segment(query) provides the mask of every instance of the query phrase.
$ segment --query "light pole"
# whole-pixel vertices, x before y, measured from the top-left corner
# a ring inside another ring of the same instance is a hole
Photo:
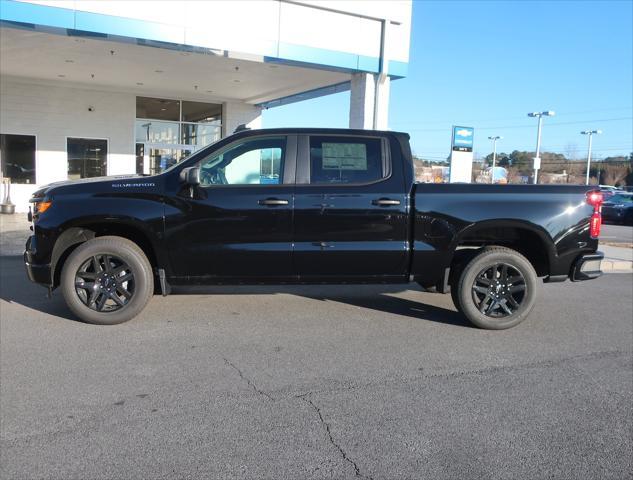
[[[534,160],[534,184],[538,183],[537,182],[538,176],[538,171],[540,168],[540,148],[541,140],[542,118],[544,116],[554,116],[556,112],[552,111],[545,111],[541,112],[534,112],[526,114],[530,117],[537,117],[538,119],[537,141],[536,150],[536,154]]]
[[[603,132],[600,130],[587,130],[579,132],[584,135],[588,135],[588,145],[587,164],[586,181],[586,185],[589,185],[590,171],[591,154],[592,146],[592,136],[595,134],[600,134]],[[598,182],[599,184],[599,177]]]
[[[491,175],[491,183],[494,183],[494,175],[496,160],[496,145],[498,140],[503,139],[503,137],[499,136],[490,136],[487,138],[493,141],[493,157]]]

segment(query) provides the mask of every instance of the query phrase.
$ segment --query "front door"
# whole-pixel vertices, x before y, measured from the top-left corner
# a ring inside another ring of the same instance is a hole
[[[201,185],[192,189],[184,188],[166,203],[166,235],[173,273],[181,278],[204,283],[230,282],[232,278],[249,281],[291,277],[292,273],[292,223],[294,176],[293,172],[296,153],[296,137],[274,136],[257,136],[239,140],[211,154],[199,161]]]
[[[379,281],[392,277],[405,277],[408,260],[408,198],[400,164],[396,170],[391,168],[391,161],[402,161],[398,158],[391,158],[388,139],[369,134],[365,137],[340,135],[300,137],[295,195],[295,250],[294,257],[295,271],[302,279],[316,281],[329,278],[368,281]]]

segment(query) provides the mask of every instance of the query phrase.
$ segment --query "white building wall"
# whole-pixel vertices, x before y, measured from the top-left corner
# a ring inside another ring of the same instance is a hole
[[[134,127],[136,114],[136,94],[98,89],[82,84],[64,85],[48,82],[2,76],[0,80],[0,133],[11,134],[34,135],[36,139],[36,184],[11,184],[11,200],[16,206],[16,212],[28,211],[28,199],[39,186],[58,181],[67,180],[68,167],[66,137],[108,139],[108,175],[134,174],[136,170]],[[232,134],[236,127],[242,123],[253,129],[261,128],[261,107],[239,102],[223,102],[223,136]],[[0,202],[4,197],[4,192],[0,192]]]
[[[11,196],[18,212],[28,210],[28,199],[37,186],[66,179],[68,171],[66,137],[90,138],[108,139],[108,174],[135,173],[134,131],[135,109],[135,94],[95,90],[80,86],[67,87],[48,83],[36,83],[22,79],[2,77],[0,83],[0,134],[36,135],[36,185],[12,184]]]

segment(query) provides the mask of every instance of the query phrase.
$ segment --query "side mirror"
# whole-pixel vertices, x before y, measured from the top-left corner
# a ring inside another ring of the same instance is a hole
[[[189,167],[183,169],[180,173],[180,177],[181,181],[187,185],[192,186],[196,186],[201,183],[200,178],[200,169],[197,167]]]

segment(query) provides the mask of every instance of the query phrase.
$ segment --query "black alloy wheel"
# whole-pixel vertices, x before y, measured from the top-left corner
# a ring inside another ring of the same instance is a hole
[[[127,263],[117,256],[105,254],[96,254],[82,263],[75,275],[75,290],[82,303],[91,309],[100,312],[113,312],[126,306],[132,299],[135,289],[135,283],[133,271]]]
[[[471,253],[465,263],[456,263],[454,277],[451,286],[451,294],[456,307],[461,312],[475,325],[481,328],[495,330],[507,329],[519,324],[528,316],[535,304],[538,287],[538,276],[532,264],[518,251],[503,246],[487,246]]]
[[[526,294],[526,285],[525,278],[515,266],[504,263],[497,263],[482,270],[476,277],[472,286],[473,301],[480,313],[492,318],[504,318],[510,316],[520,309]]]

